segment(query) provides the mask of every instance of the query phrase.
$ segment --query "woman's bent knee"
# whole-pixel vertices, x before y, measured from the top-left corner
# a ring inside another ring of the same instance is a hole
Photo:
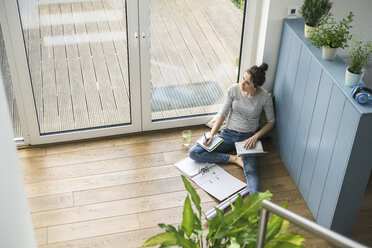
[[[189,151],[189,157],[194,160],[198,162],[200,162],[201,156],[202,151],[201,151],[199,147],[195,145],[195,146],[192,147]]]

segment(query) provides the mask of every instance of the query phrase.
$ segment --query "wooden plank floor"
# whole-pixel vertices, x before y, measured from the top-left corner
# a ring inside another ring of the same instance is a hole
[[[41,133],[53,132],[124,123],[130,123],[130,98],[127,45],[127,30],[125,2],[121,0],[84,0],[80,1],[62,0],[19,0],[19,5],[37,112]],[[228,0],[190,0],[186,1],[176,0],[150,0],[151,62],[151,79],[152,87],[179,85],[209,81],[216,81],[224,92],[236,80],[234,61],[239,55],[243,14]],[[153,120],[216,112],[220,106],[209,105],[185,109],[162,111],[152,113]],[[15,114],[12,122],[18,122]],[[19,127],[19,122],[13,125]],[[11,81],[5,82],[11,85]]]
[[[18,150],[27,195],[39,248],[96,247],[104,248],[121,247],[138,247],[149,237],[159,232],[157,223],[177,224],[181,221],[183,203],[186,195],[179,171],[172,165],[187,156],[187,151],[182,147],[181,128],[164,130],[69,143],[58,144],[22,149]],[[264,147],[269,151],[268,155],[259,158],[259,175],[262,190],[270,190],[273,194],[273,202],[281,204],[287,199],[289,209],[307,218],[312,219],[311,214],[270,140],[264,140]],[[371,222],[372,204],[371,199],[372,183],[370,183],[359,215],[354,237],[370,245],[372,244],[370,234],[372,227]],[[307,238],[306,247],[330,247],[327,243],[301,230],[293,225],[290,230],[301,233]],[[217,204],[216,200],[197,187],[204,211],[208,210]],[[225,170],[245,182],[242,170],[233,164],[223,165]],[[208,129],[203,126],[192,127],[192,143]]]

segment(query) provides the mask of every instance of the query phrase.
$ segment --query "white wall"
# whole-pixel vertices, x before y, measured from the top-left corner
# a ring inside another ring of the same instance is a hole
[[[0,157],[1,161],[0,166],[0,197],[1,201],[0,206],[0,248],[36,248],[34,233],[26,197],[16,150],[15,144],[13,141],[13,135],[3,84],[1,73],[0,70]]]
[[[332,12],[334,16],[338,18],[338,20],[343,18],[347,16],[350,10],[354,13],[354,20],[351,25],[353,26],[352,33],[357,34],[357,35],[361,34],[364,40],[372,40],[372,15],[371,17],[372,9],[372,0],[355,0],[351,1],[341,0],[334,1]],[[343,57],[349,55],[347,49],[343,49],[337,53]]]
[[[282,25],[283,18],[287,18],[288,7],[297,7],[299,8],[302,4],[303,0],[271,0],[270,2],[265,43],[263,57],[263,61],[270,65],[266,75],[266,81],[264,86],[267,90],[272,91],[273,89],[277,61],[281,37]]]
[[[282,26],[282,20],[287,17],[288,7],[292,7],[294,6],[300,8],[304,0],[270,0],[267,30],[263,56],[263,61],[269,64],[269,68],[266,79],[265,88],[271,91],[273,89],[277,59],[279,50]],[[353,11],[355,15],[354,20],[352,24],[354,28],[353,28],[352,32],[357,34],[362,33],[364,40],[372,40],[372,18],[370,13],[372,13],[372,0],[355,0],[351,1],[347,0],[333,0],[333,7],[331,11],[338,20],[341,18],[346,17],[349,11]],[[347,56],[347,50],[340,50],[338,54],[341,56]]]

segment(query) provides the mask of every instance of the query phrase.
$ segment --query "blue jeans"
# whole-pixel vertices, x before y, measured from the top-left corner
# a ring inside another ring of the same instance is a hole
[[[235,142],[244,141],[252,136],[257,132],[244,133],[236,132],[236,131],[225,128],[218,136],[224,139],[224,140],[214,151],[210,152],[207,151],[201,147],[196,145],[191,148],[189,152],[189,157],[197,162],[204,163],[220,163],[227,164],[230,156],[231,155],[226,152],[235,151]],[[257,156],[250,156],[248,157],[243,157],[244,173],[247,183],[250,194],[252,194],[257,191],[259,191],[259,183],[257,171]]]

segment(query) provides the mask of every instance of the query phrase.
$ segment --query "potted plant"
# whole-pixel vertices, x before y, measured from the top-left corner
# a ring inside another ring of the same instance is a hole
[[[321,19],[328,15],[332,7],[332,3],[328,0],[304,0],[303,4],[299,12],[303,17],[305,19],[305,23],[304,34],[306,38],[310,38],[311,34],[319,23]]]
[[[334,18],[329,16],[322,19],[322,21],[312,34],[311,37],[312,44],[319,48],[322,47],[322,55],[324,59],[329,60],[333,60],[335,57],[337,52],[337,48],[344,48],[348,46],[348,41],[351,37],[349,29],[352,27],[350,24],[353,20],[354,13],[350,12],[348,16],[344,18],[339,22],[336,22]]]
[[[350,64],[346,70],[345,81],[346,85],[352,87],[359,84],[359,83],[363,77],[365,70],[365,65],[369,62],[372,51],[372,41],[364,42],[360,39],[358,39],[356,35],[353,35],[351,46],[349,46]]]
[[[182,177],[186,188],[189,193],[185,200],[183,214],[183,221],[179,224],[177,228],[171,225],[159,224],[159,227],[165,231],[148,239],[143,245],[143,247],[153,246],[168,247],[174,246],[191,248],[210,247],[254,247],[256,246],[259,215],[258,215],[263,199],[270,200],[273,195],[268,191],[262,193],[258,191],[243,201],[240,194],[234,204],[231,204],[232,211],[225,215],[216,207],[217,215],[213,220],[207,220],[209,226],[208,230],[203,229],[201,217],[202,217],[202,211],[200,205],[200,198],[188,180],[183,175]],[[269,220],[266,235],[266,245],[269,247],[299,247],[306,239],[300,235],[293,233],[286,233],[290,223],[286,220],[274,215]],[[191,201],[194,203],[197,213],[192,208]],[[208,235],[203,235],[204,231],[208,231]]]

